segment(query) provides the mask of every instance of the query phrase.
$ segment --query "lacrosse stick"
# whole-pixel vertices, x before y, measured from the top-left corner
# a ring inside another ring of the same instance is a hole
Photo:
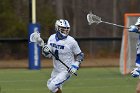
[[[94,23],[96,24],[103,23],[112,25],[126,29],[130,29],[128,28],[127,28],[124,26],[112,23],[104,21],[102,21],[101,17],[95,15],[91,12],[87,14],[87,20],[90,26],[93,22]]]
[[[39,46],[44,47],[45,45],[44,41],[43,40],[40,36],[40,33],[37,31],[36,31],[30,35],[30,42],[33,42],[38,44]],[[46,47],[46,48],[49,52],[50,53],[58,60],[60,61],[58,62],[60,62],[69,70],[70,69],[63,61],[58,58],[59,57],[55,55],[49,48],[50,47]],[[74,73],[75,76],[78,76],[76,75],[78,74]]]

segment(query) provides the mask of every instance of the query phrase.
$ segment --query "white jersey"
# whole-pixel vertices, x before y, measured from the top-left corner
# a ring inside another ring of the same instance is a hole
[[[56,38],[56,34],[54,34],[50,36],[48,40],[47,44],[52,52],[57,56],[58,56],[58,58],[64,62],[69,68],[73,62],[75,62],[74,54],[75,55],[76,55],[80,53],[81,51],[81,50],[77,42],[73,37],[69,36],[66,37],[68,38],[61,40],[57,40]],[[67,68],[60,62],[54,57],[53,58],[53,62],[54,70],[59,72],[67,70]]]

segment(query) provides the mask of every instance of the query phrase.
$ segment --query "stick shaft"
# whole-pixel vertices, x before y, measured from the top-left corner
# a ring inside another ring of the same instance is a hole
[[[68,69],[70,69],[65,63],[56,56],[53,52],[49,51],[54,57],[58,60]],[[75,76],[78,76],[76,75],[78,74],[74,73]]]
[[[112,23],[104,21],[100,21],[103,23],[113,25],[119,27],[126,29],[130,29],[125,27],[125,26]]]

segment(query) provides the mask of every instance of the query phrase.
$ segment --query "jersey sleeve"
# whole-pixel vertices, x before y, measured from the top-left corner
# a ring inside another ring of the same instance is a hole
[[[140,67],[140,54],[137,54],[136,57],[136,66],[139,67]]]
[[[72,48],[72,50],[74,53],[76,55],[82,52],[81,51],[81,50],[76,40],[74,40]]]

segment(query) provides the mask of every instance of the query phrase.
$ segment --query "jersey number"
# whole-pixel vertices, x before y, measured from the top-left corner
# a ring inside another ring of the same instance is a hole
[[[58,60],[59,58],[58,54],[58,50],[55,50],[55,55],[56,55],[55,59]]]

